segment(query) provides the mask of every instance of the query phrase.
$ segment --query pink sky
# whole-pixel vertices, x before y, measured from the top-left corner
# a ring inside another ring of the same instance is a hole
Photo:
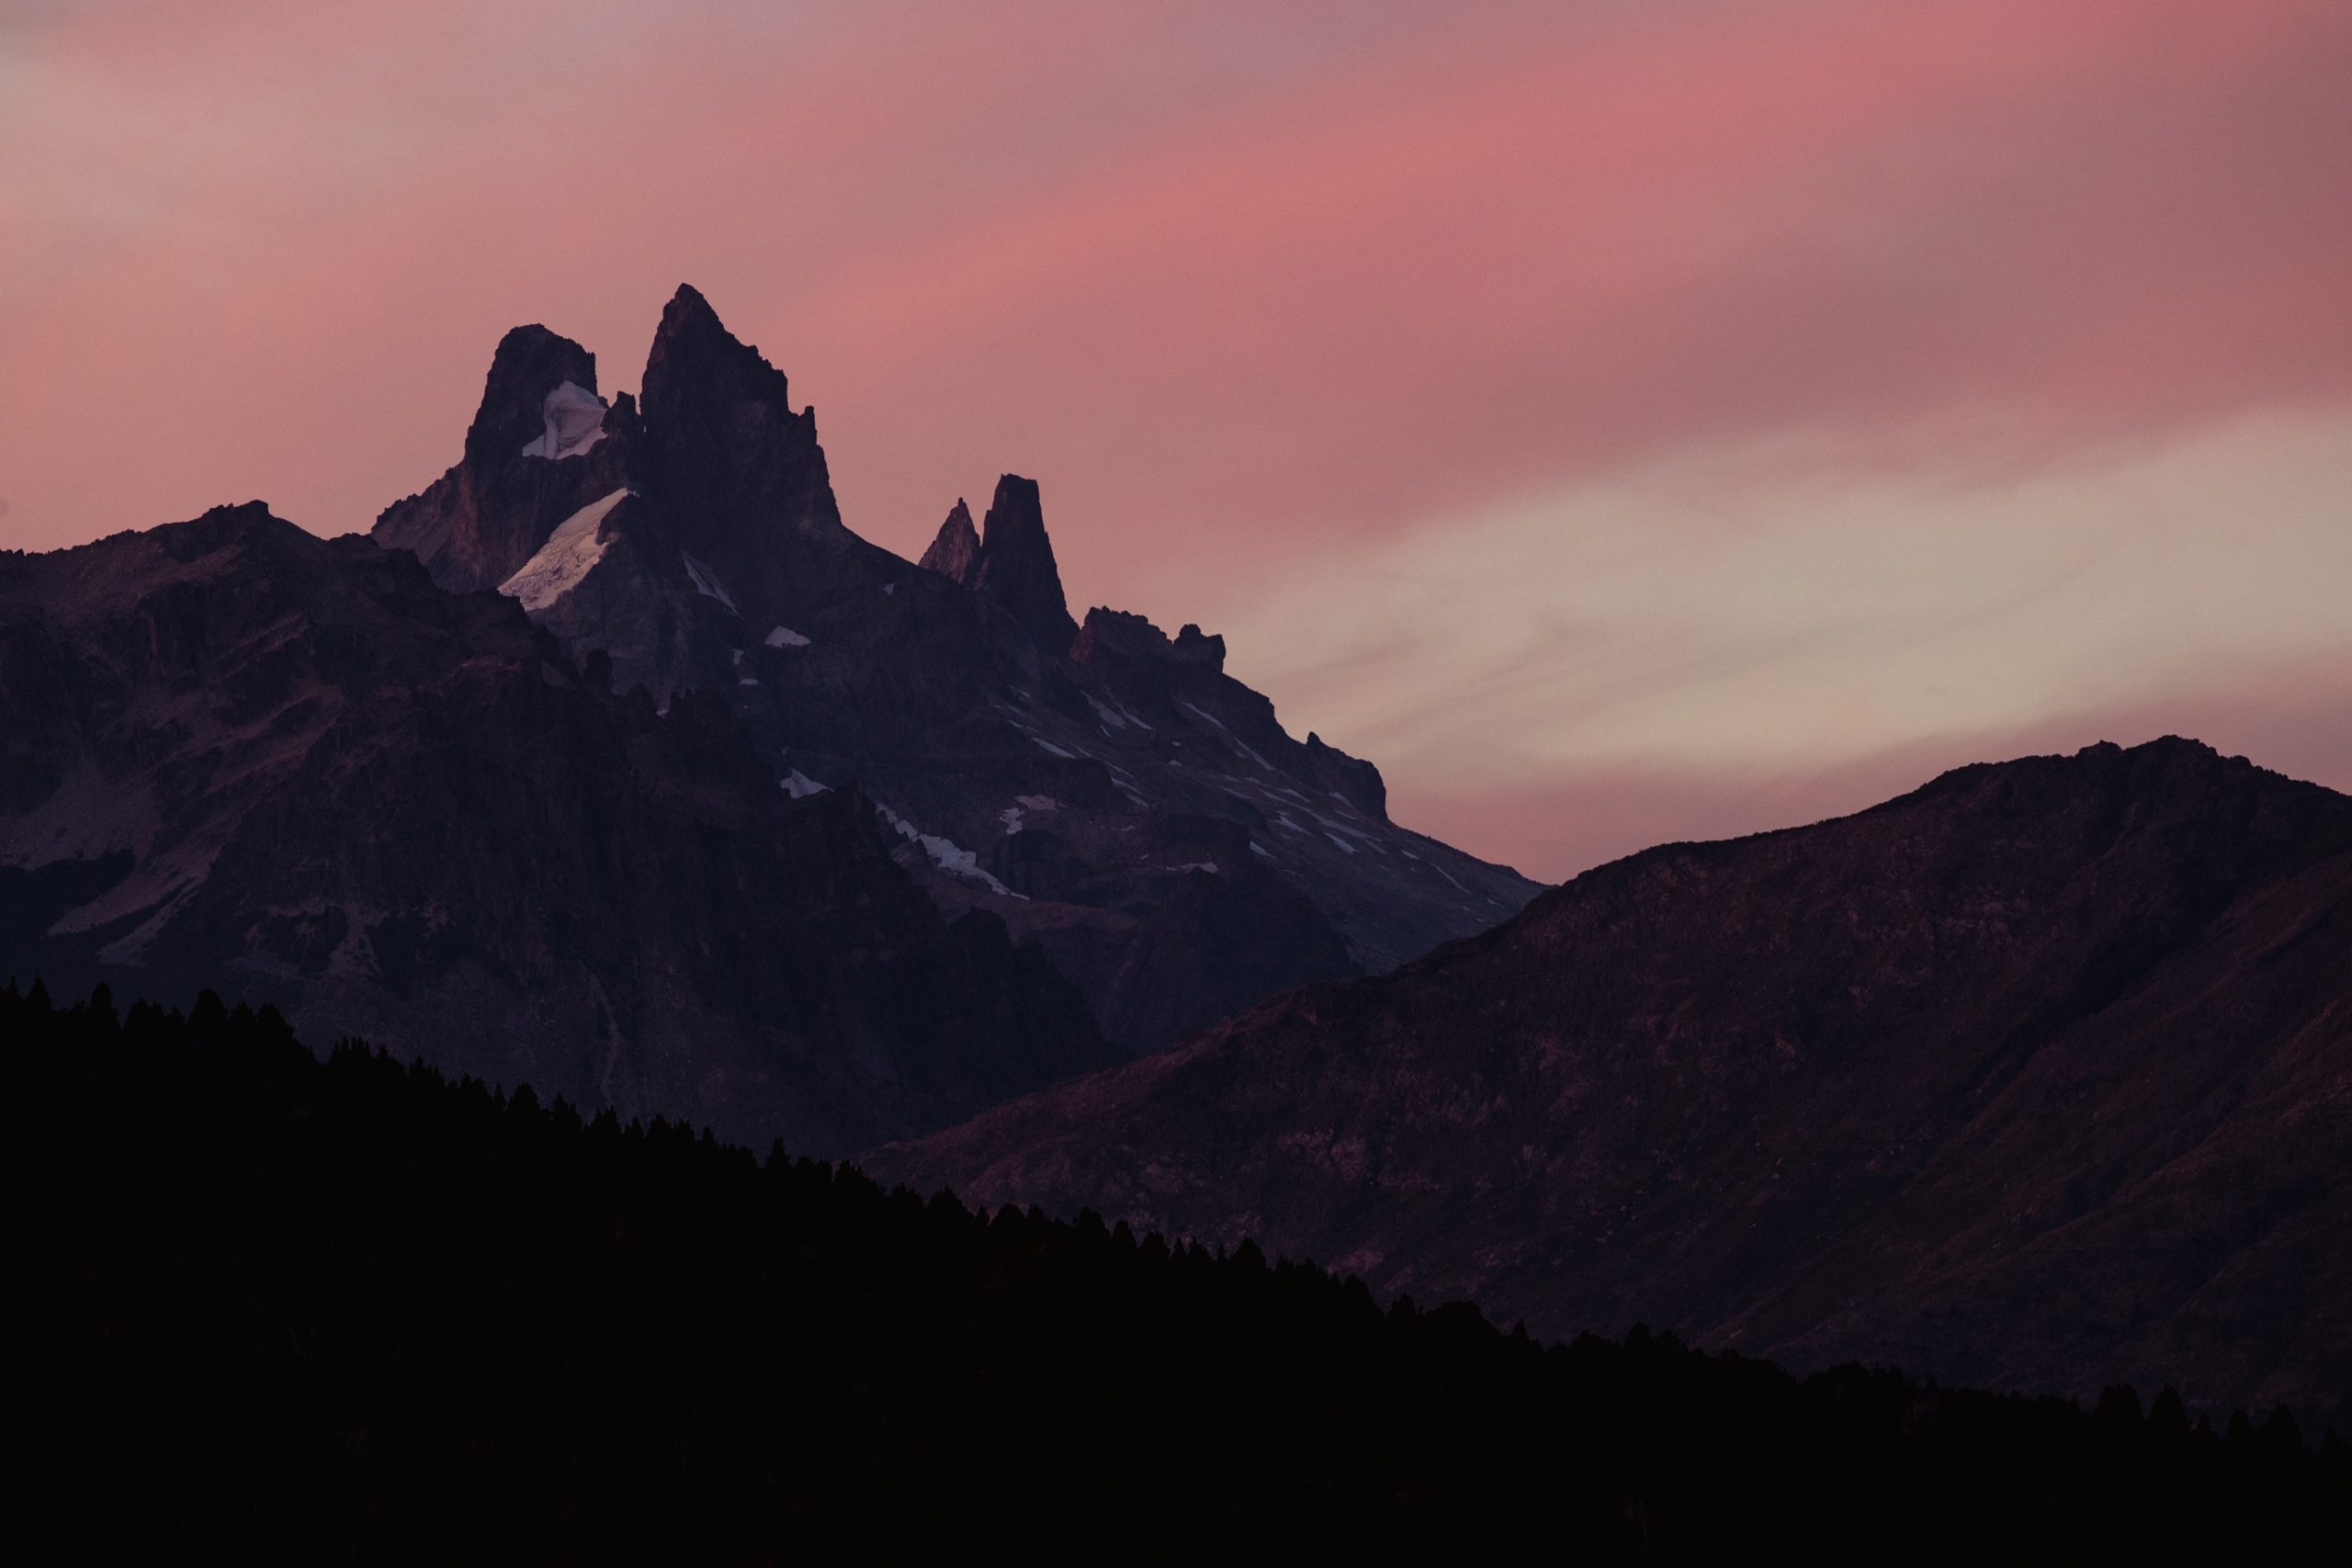
[[[1959,761],[2183,729],[2282,769],[2352,788],[2352,10],[2338,0],[1815,0],[1490,5],[933,5],[407,0],[395,7],[258,0],[0,0],[0,542],[43,549],[254,496],[321,533],[355,530],[452,461],[499,333],[537,320],[595,349],[607,389],[632,388],[662,300],[689,279],[814,402],[850,525],[903,552],[1007,468],[1039,478],[1071,597],[1227,631],[1235,671],[1273,694],[1286,721],[1382,762],[1398,818],[1548,876],[1657,840],[1777,826],[1863,805]]]

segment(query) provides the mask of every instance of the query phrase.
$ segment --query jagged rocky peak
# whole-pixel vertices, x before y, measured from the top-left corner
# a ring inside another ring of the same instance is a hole
[[[496,348],[481,402],[465,439],[465,455],[469,458],[508,458],[550,435],[560,416],[573,441],[600,426],[605,407],[596,394],[595,356],[579,344],[536,323],[508,331]]]
[[[1386,820],[1385,783],[1375,764],[1327,745],[1317,733],[1309,731],[1305,747],[1310,774],[1327,789],[1347,800],[1375,819]]]
[[[817,436],[813,408],[795,413],[789,406],[786,378],[758,352],[729,332],[702,294],[683,284],[664,310],[642,378],[640,410],[649,442],[650,476],[689,548],[704,558],[743,570],[757,570],[774,559],[773,538],[778,525],[792,533],[840,544],[847,540]]]
[[[1080,630],[1069,614],[1053,550],[1043,522],[1040,491],[1035,480],[1007,473],[1000,479],[983,525],[978,558],[967,580],[968,585],[1009,612],[1050,652],[1059,654],[1069,649]]]
[[[960,496],[919,562],[922,567],[968,586],[980,549],[980,541],[966,501]]]
[[[1089,610],[1084,623],[1069,651],[1074,662],[1100,668],[1122,659],[1152,659],[1169,656],[1173,650],[1166,636],[1144,615],[1096,606]]]
[[[1175,686],[1180,671],[1170,638],[1143,615],[1097,606],[1091,609],[1069,649],[1069,660],[1093,675],[1124,701],[1143,709],[1164,711],[1177,697]],[[1194,688],[1193,696],[1205,698],[1205,694]]]
[[[1187,623],[1172,641],[1144,615],[1098,606],[1091,608],[1069,654],[1075,662],[1106,673],[1145,663],[1172,662],[1197,667],[1213,674],[1221,673],[1226,650],[1223,637],[1204,635],[1197,625]]]
[[[459,461],[424,491],[387,506],[371,532],[379,546],[413,552],[442,587],[461,592],[497,587],[542,547],[550,531],[583,506],[633,480],[637,426],[633,407],[626,397],[610,408],[598,394],[595,356],[580,344],[536,323],[512,330],[500,341]]]
[[[1125,1047],[1154,1046],[1283,987],[1352,968],[1383,969],[1516,910],[1535,889],[1521,878],[1387,825],[1376,770],[1285,731],[1268,699],[1223,672],[1224,641],[1188,625],[1170,637],[1142,617],[1095,611],[1083,635],[1072,618],[1035,480],[1004,474],[980,510],[959,499],[916,567],[843,527],[812,416],[790,403],[786,378],[687,286],[662,310],[638,398],[596,399],[594,359],[579,346],[535,326],[507,335],[465,458],[424,491],[386,509],[373,535],[378,545],[413,552],[442,588],[502,591],[603,690],[646,694],[652,708],[698,691],[736,715],[790,799],[865,780],[890,813],[892,849],[949,908],[986,899],[1084,991]],[[1215,841],[1178,841],[1149,829],[1162,823],[1213,825]],[[1234,957],[1232,932],[1272,931],[1284,938]]]
[[[733,336],[700,291],[683,283],[663,309],[643,378],[643,399],[649,419],[657,420],[696,400],[718,397],[768,410],[781,420],[799,420],[789,409],[787,378],[752,346]]]
[[[1204,635],[1197,625],[1188,623],[1182,626],[1171,650],[1174,657],[1186,662],[1200,664],[1221,673],[1226,654],[1226,645],[1222,635]]]

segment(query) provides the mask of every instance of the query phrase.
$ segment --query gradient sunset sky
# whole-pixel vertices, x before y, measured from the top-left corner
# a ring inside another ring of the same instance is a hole
[[[0,544],[43,550],[254,497],[319,533],[351,532],[454,462],[498,334],[537,320],[595,350],[605,391],[633,389],[662,302],[689,280],[812,401],[850,526],[907,555],[1006,469],[1038,478],[1074,609],[1102,603],[1227,634],[1232,671],[1272,695],[1285,722],[1381,763],[1398,820],[1551,878],[1655,841],[1778,827],[1868,805],[1956,763],[2181,731],[2291,773],[2352,789],[2352,5],[2341,0],[1555,0],[1552,5],[897,3],[0,0]]]

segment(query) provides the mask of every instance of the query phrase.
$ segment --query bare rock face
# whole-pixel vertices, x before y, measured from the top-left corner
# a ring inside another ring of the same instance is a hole
[[[448,1068],[634,1113],[686,1116],[763,1147],[770,1137],[820,1155],[947,1122],[1004,1097],[1113,1059],[1070,986],[985,912],[944,918],[890,854],[899,840],[854,789],[796,797],[781,790],[719,695],[684,691],[662,716],[645,692],[613,696],[609,659],[588,679],[511,596],[442,592],[409,554],[304,534],[255,504],[52,555],[0,557],[0,969],[73,989],[104,977],[122,995],[184,1000],[203,986],[277,1002],[316,1043],[350,1032]]]
[[[919,563],[923,569],[939,573],[962,585],[970,586],[980,551],[980,541],[966,502],[960,496]]]
[[[1001,477],[983,525],[979,548],[970,570],[969,586],[1002,608],[1046,650],[1067,651],[1079,628],[1070,617],[1051,545],[1045,527],[1037,482],[1010,473]]]
[[[831,557],[856,542],[842,525],[810,407],[795,413],[788,402],[786,378],[752,347],[733,338],[698,291],[683,285],[663,311],[642,379],[650,492],[660,499],[680,547],[701,562],[711,580],[727,584],[727,594],[788,611],[812,607],[811,589],[831,588]]]
[[[596,397],[594,357],[576,344],[535,324],[510,331],[498,345],[480,407],[469,429],[461,459],[429,488],[386,509],[374,532],[379,544],[413,552],[439,585],[458,592],[496,587],[522,567],[560,523],[598,498],[631,482],[634,414],[627,404],[608,413]],[[571,438],[552,448],[547,438],[560,422]]]
[[[1722,843],[1667,845],[1583,874],[1501,927],[1381,977],[1295,991],[1176,1050],[992,1111],[962,1128],[867,1157],[876,1173],[989,1203],[1022,1202],[1312,1258],[1423,1299],[1468,1296],[1548,1336],[1648,1324],[1807,1368],[1857,1358],[1958,1382],[2090,1395],[2110,1382],[2178,1386],[2193,1405],[2223,1411],[2288,1403],[2343,1428],[2352,1409],[2352,800],[2177,740],[1963,769],[1858,817]]]
[[[479,461],[502,460],[526,449],[545,434],[548,401],[565,386],[575,387],[594,399],[597,386],[594,356],[581,345],[536,323],[510,331],[496,347],[481,406],[465,437],[465,457]]]
[[[728,708],[794,797],[858,787],[888,813],[899,861],[947,912],[984,911],[1078,986],[1110,1037],[1130,1051],[1159,1046],[1287,986],[1387,967],[1516,911],[1535,885],[1389,823],[1377,769],[1310,738],[1294,741],[1264,697],[1223,674],[1224,641],[1188,626],[1173,641],[1141,617],[1093,611],[1083,634],[1070,615],[1035,480],[1003,475],[980,528],[959,501],[918,568],[843,527],[810,412],[791,408],[786,376],[728,332],[701,294],[683,287],[664,311],[642,379],[642,411],[624,398],[600,415],[586,351],[540,328],[519,329],[502,344],[461,463],[432,489],[385,512],[377,541],[415,552],[444,587],[499,589],[622,692],[643,686],[660,707],[698,691]]]

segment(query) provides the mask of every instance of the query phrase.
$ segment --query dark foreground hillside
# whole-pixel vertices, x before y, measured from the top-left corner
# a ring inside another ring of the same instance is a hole
[[[1959,769],[1903,797],[1845,818],[1719,843],[1664,845],[1582,874],[1500,927],[1380,977],[1291,992],[1180,1048],[996,1107],[959,1128],[859,1157],[881,1179],[1197,1236],[1321,1258],[1387,1293],[1468,1299],[1546,1337],[1621,1329],[1637,1315],[1693,1341],[1810,1371],[1851,1360],[1901,1365],[1949,1383],[2095,1399],[2107,1384],[2177,1385],[2194,1412],[2292,1405],[2310,1427],[2352,1428],[2352,798],[2177,739]]]
[[[2352,1534],[2352,1454],[2332,1438],[2314,1455],[2287,1420],[2191,1430],[2175,1400],[2111,1395],[2100,1409],[1938,1391],[1850,1368],[1798,1382],[1768,1366],[1646,1337],[1540,1348],[1459,1307],[1379,1312],[1363,1286],[1240,1248],[1225,1258],[1127,1233],[883,1191],[854,1171],[727,1147],[678,1125],[620,1126],[348,1048],[320,1063],[277,1018],[200,1000],[190,1018],[96,1000],[68,1010],[0,991],[8,1180],[16,1538],[35,1561],[82,1555],[383,1560],[819,1561],[870,1554],[1186,1559],[1281,1546],[1386,1558],[1510,1549],[1552,1561],[2327,1561]]]

